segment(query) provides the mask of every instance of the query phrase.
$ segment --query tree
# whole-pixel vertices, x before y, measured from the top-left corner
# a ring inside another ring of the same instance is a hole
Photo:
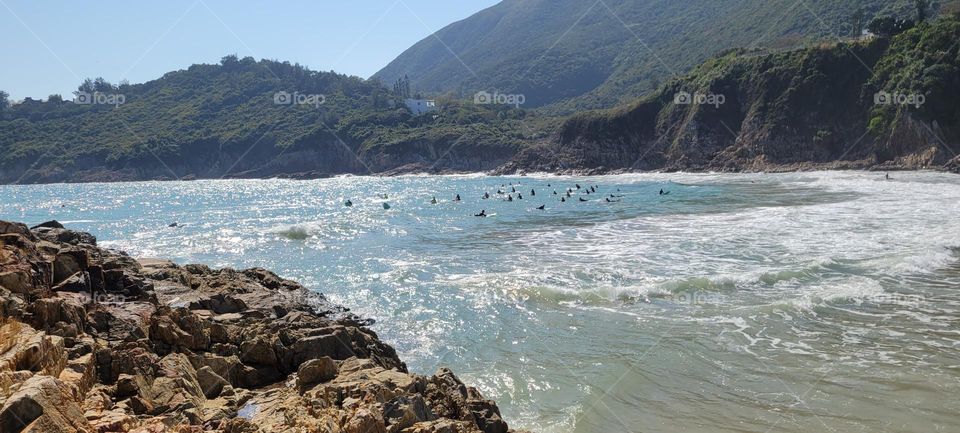
[[[915,0],[915,4],[917,17],[917,23],[923,23],[928,17],[928,10],[930,6],[930,0]]]
[[[853,31],[853,37],[860,37],[863,31],[864,23],[863,23],[865,15],[864,9],[860,6],[854,13],[852,17]]]
[[[9,106],[9,95],[7,92],[0,90],[0,117],[1,117]]]
[[[914,23],[909,20],[897,19],[893,17],[887,16],[885,17],[876,18],[868,24],[868,30],[872,33],[881,36],[890,37],[901,33],[913,27]]]

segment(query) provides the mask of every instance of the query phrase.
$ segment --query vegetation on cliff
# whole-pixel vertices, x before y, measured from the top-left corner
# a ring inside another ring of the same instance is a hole
[[[658,91],[630,105],[610,110],[590,112],[573,116],[564,123],[554,144],[525,150],[504,170],[525,169],[561,170],[561,164],[582,169],[743,169],[766,170],[808,166],[835,167],[865,167],[886,166],[913,168],[941,166],[956,155],[960,118],[956,101],[960,95],[958,45],[960,41],[960,19],[954,16],[920,24],[891,37],[872,37],[773,54],[743,49],[730,51],[708,61],[688,75],[667,83]]]
[[[629,101],[656,89],[672,76],[684,73],[722,50],[739,47],[759,47],[780,50],[858,35],[874,17],[892,16],[902,19],[913,19],[916,0],[805,0],[734,1],[608,0],[601,2],[574,0],[506,0],[464,20],[451,24],[413,46],[375,75],[389,83],[405,75],[410,77],[414,90],[436,93],[453,93],[466,98],[481,89],[524,94],[530,107],[545,106],[553,113],[570,113],[586,109],[606,108]],[[939,10],[941,1],[928,5],[930,10]]]

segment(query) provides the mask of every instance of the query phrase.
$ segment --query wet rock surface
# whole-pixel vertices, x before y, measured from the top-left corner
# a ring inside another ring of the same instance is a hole
[[[286,280],[265,269],[214,269],[201,265],[180,266],[165,260],[136,260],[121,252],[97,247],[95,236],[69,230],[52,221],[30,228],[23,224],[0,221],[0,433],[112,432],[189,432],[270,433],[293,432],[403,432],[500,433],[509,431],[496,406],[445,368],[429,377],[409,373],[395,351],[366,326],[370,324],[293,281]]]

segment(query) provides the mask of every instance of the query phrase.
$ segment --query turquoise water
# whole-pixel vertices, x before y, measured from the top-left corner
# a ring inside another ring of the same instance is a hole
[[[97,235],[103,246],[122,249],[133,255],[240,268],[261,266],[298,281],[378,322],[372,328],[398,350],[413,372],[428,374],[445,365],[498,402],[510,425],[542,432],[713,431],[960,431],[960,245],[960,177],[935,173],[895,173],[890,181],[875,173],[833,172],[824,173],[725,175],[663,174],[581,177],[416,176],[392,178],[347,177],[312,181],[250,180],[25,186],[0,186],[0,218],[36,223],[52,218]],[[556,195],[577,184],[598,187],[597,193],[560,203]],[[512,183],[525,199],[505,202],[495,194],[498,188],[509,191]],[[623,196],[621,202],[605,203],[610,194]],[[483,208],[490,217],[473,217]]]

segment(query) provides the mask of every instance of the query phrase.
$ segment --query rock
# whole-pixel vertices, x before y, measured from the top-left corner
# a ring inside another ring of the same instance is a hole
[[[92,427],[85,418],[76,397],[74,389],[60,381],[48,376],[33,376],[21,385],[20,389],[8,398],[0,410],[0,431],[14,433],[73,433],[79,431],[92,431]]]
[[[420,422],[433,420],[434,416],[424,400],[422,396],[415,394],[411,396],[404,395],[395,398],[384,405],[383,413],[390,433],[398,432],[414,425]]]
[[[409,374],[393,348],[383,343],[367,326],[373,322],[349,315],[346,309],[329,304],[323,296],[264,269],[232,270],[154,260],[136,261],[123,252],[96,247],[93,236],[47,224],[30,230],[20,223],[0,223],[0,433],[92,432],[162,433],[175,428],[179,432],[262,433],[290,431],[462,433],[498,433],[506,429],[496,406],[445,369],[430,378]]]
[[[343,433],[386,433],[386,427],[383,419],[367,409],[360,409],[354,413],[343,427]]]
[[[31,231],[38,238],[51,242],[75,245],[85,244],[90,245],[96,245],[96,237],[88,233],[58,228],[45,227],[41,227]]]
[[[230,383],[225,379],[219,375],[209,366],[205,366],[197,370],[197,380],[206,398],[210,399],[218,397],[223,391],[224,387],[230,386]]]
[[[325,382],[334,379],[337,375],[338,371],[336,363],[330,357],[322,357],[320,358],[311,360],[304,363],[300,366],[297,372],[297,387],[302,390],[308,386],[313,384]]]
[[[29,228],[33,230],[41,228],[48,228],[63,229],[65,228],[62,224],[55,220],[51,220],[36,225]]]

